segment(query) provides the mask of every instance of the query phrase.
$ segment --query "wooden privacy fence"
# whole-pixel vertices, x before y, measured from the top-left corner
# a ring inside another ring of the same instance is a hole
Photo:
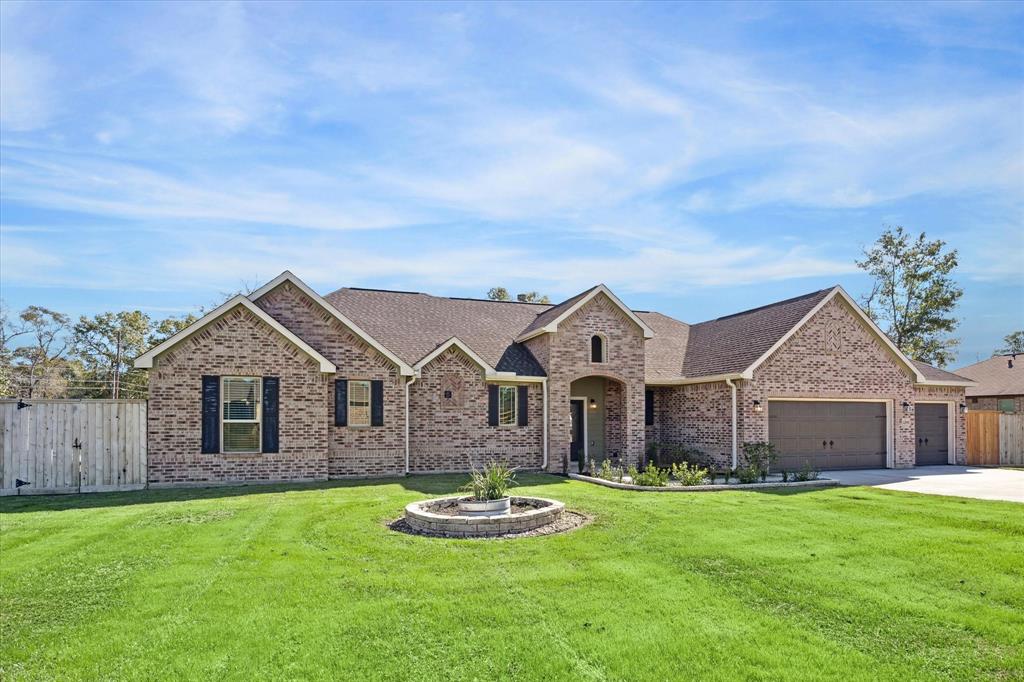
[[[968,411],[967,416],[967,465],[1013,465],[1024,466],[1024,414],[1005,414],[995,411]]]
[[[0,495],[89,492],[142,489],[146,484],[147,451],[146,432],[147,405],[145,400],[29,400],[22,403],[6,400],[0,402]]]

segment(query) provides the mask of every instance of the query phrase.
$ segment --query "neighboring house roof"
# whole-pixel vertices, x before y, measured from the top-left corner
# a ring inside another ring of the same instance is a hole
[[[977,385],[966,389],[966,396],[1001,396],[1024,395],[1024,354],[1016,355],[997,355],[983,361],[957,369],[956,373],[974,381]]]
[[[297,347],[319,363],[321,372],[336,373],[336,366],[304,341],[243,295],[236,295],[183,330],[175,334],[137,358],[134,363],[135,368],[152,368],[156,357],[165,352],[229,312],[240,306],[245,308],[255,316],[274,329]]]
[[[641,328],[645,339],[653,338],[653,330],[603,284],[599,284],[539,314],[522,332],[516,339],[519,343],[544,333],[551,333],[557,331],[558,325],[596,296],[603,294],[631,320]]]
[[[514,340],[516,336],[551,305],[527,303],[439,297],[420,293],[356,288],[343,288],[325,296],[327,301],[412,366],[454,338],[470,348],[488,365],[498,372],[514,372],[519,375],[544,376],[543,369],[527,348]]]

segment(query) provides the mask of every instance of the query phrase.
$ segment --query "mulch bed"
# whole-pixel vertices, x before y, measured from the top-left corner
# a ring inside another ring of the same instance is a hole
[[[457,516],[462,514],[458,507],[457,502],[451,501],[443,504],[437,504],[424,507],[425,511],[446,516]],[[511,504],[511,514],[521,514],[548,505],[524,504],[513,501]]]
[[[387,524],[391,530],[408,534],[429,537],[443,537],[451,539],[470,540],[491,540],[541,536],[567,532],[585,525],[591,521],[591,517],[573,511],[565,510],[556,521],[532,530],[517,532],[511,532],[498,535],[482,537],[461,537],[451,536],[444,533],[423,531],[412,528],[406,521],[404,517]],[[532,509],[528,505],[525,509]]]

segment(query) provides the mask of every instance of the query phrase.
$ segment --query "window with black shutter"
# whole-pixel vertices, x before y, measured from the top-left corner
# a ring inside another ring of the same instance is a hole
[[[220,376],[203,376],[201,393],[202,415],[202,425],[201,452],[205,454],[214,454],[220,452]]]
[[[262,385],[263,389],[262,414],[262,444],[261,451],[265,453],[277,453],[279,449],[279,377],[263,377]]]
[[[654,390],[645,390],[645,425],[654,425]]]

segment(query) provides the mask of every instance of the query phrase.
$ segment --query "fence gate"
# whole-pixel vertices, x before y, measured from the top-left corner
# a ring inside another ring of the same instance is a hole
[[[1005,465],[1024,466],[1024,414],[999,414],[999,434],[1000,464]]]
[[[967,465],[990,465],[994,466],[999,464],[999,413],[994,411],[981,411],[969,410],[966,415],[967,447]]]
[[[130,490],[144,488],[146,483],[146,400],[42,400],[30,399],[23,402],[4,400],[0,404],[0,495]]]

